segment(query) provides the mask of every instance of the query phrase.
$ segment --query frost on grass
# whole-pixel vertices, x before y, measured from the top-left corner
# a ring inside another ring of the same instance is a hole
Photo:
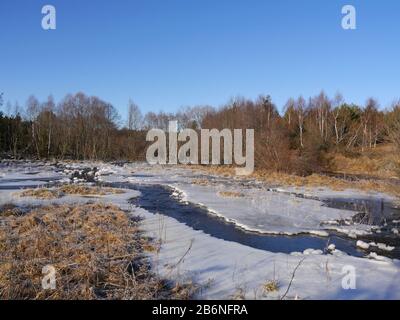
[[[138,220],[133,221],[127,214],[114,205],[96,204],[87,204],[78,206],[68,205],[50,206],[33,209],[28,213],[21,215],[9,208],[6,214],[0,216],[0,299],[137,299],[190,298],[192,286],[182,285],[174,289],[165,281],[158,278],[153,274],[145,258],[144,251],[151,247],[150,241],[141,234]],[[47,265],[52,265],[56,271],[56,290],[43,290],[41,285],[43,276],[42,268]]]
[[[64,195],[69,195],[92,196],[100,196],[114,194],[121,194],[125,191],[118,189],[114,188],[102,187],[93,187],[82,185],[70,185],[64,185],[58,188],[54,189],[43,188],[29,189],[22,191],[18,196],[25,197],[31,197],[39,199],[56,199],[61,197]]]

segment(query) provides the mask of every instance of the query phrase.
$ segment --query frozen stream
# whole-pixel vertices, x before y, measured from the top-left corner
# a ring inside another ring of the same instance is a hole
[[[330,242],[335,243],[336,248],[351,255],[360,257],[365,255],[365,253],[356,249],[354,240],[342,238],[336,235],[333,235],[327,238],[308,235],[307,234],[294,236],[272,235],[261,234],[254,232],[250,232],[243,230],[232,224],[209,214],[206,208],[192,204],[187,204],[181,202],[173,196],[173,191],[171,188],[159,185],[136,185],[128,183],[114,183],[110,186],[115,187],[140,191],[141,195],[131,200],[132,203],[146,210],[155,214],[161,214],[171,217],[195,230],[199,230],[216,238],[241,244],[254,248],[274,252],[288,253],[297,252],[302,252],[307,249],[321,250],[326,253],[326,249]]]
[[[307,234],[302,234],[294,236],[274,235],[262,234],[255,232],[250,232],[242,229],[232,223],[228,223],[224,220],[209,214],[207,208],[190,203],[185,203],[177,199],[173,189],[167,186],[157,185],[145,185],[122,182],[118,183],[106,184],[112,187],[135,190],[141,193],[139,197],[131,199],[131,203],[148,211],[154,214],[161,214],[173,218],[197,231],[201,231],[215,238],[234,242],[254,248],[277,253],[285,253],[302,252],[308,249],[320,250],[324,253],[329,253],[328,247],[330,243],[334,243],[336,248],[352,256],[358,257],[362,257],[366,255],[365,251],[359,249],[356,245],[356,240],[338,234],[332,231],[328,237],[320,237]],[[398,258],[399,254],[397,250],[393,252],[383,252],[384,255],[394,258]]]

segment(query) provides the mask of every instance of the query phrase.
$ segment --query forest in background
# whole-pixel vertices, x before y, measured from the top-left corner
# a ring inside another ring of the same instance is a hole
[[[290,98],[280,113],[269,96],[261,96],[255,100],[240,98],[233,99],[221,107],[203,106],[185,107],[175,113],[149,112],[143,115],[138,106],[129,100],[127,119],[122,120],[114,106],[97,97],[88,96],[83,93],[68,94],[57,104],[51,96],[42,103],[32,95],[24,105],[5,103],[4,95],[0,95],[0,153],[3,158],[65,159],[88,160],[145,160],[147,130],[154,128],[167,130],[169,121],[177,120],[181,128],[204,129],[255,129],[255,158],[256,168],[303,175],[332,171],[331,156],[337,154],[354,158],[361,157],[364,153],[386,144],[391,144],[400,157],[400,101],[394,102],[391,108],[382,110],[376,100],[370,97],[363,106],[345,102],[340,94],[330,99],[323,91],[316,96],[306,99],[302,97]]]

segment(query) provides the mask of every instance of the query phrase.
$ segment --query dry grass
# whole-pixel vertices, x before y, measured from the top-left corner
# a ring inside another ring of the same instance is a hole
[[[330,155],[332,161],[333,167],[336,172],[347,174],[369,175],[374,177],[383,178],[400,178],[400,158],[393,145],[388,144],[388,145],[377,146],[377,148],[367,149],[363,152],[360,151],[358,155],[352,157],[341,154],[334,154]]]
[[[31,189],[27,189],[18,194],[21,197],[33,197],[39,199],[47,199],[47,200],[59,198],[65,195],[95,196],[100,196],[114,194],[121,194],[125,192],[120,189],[115,188],[101,187],[93,187],[82,185],[74,185],[70,184],[68,185],[64,185],[56,189],[41,188]]]
[[[298,187],[312,187],[316,188],[321,187],[327,187],[333,190],[340,191],[347,189],[353,189],[367,191],[376,191],[383,192],[397,196],[400,196],[400,183],[394,183],[386,181],[374,179],[360,179],[356,181],[351,181],[319,174],[314,174],[305,177],[266,170],[256,170],[250,177],[273,184]],[[235,177],[235,171],[234,167],[224,166],[193,166],[193,168],[208,173],[224,176],[228,176]]]
[[[114,205],[87,204],[76,206],[61,205],[37,208],[23,215],[0,215],[0,299],[124,299],[187,298],[192,294],[191,285],[170,288],[153,274],[143,259],[143,251],[153,247],[148,239],[144,238],[138,227],[138,223],[128,218],[127,214]],[[41,285],[43,277],[42,268],[47,265],[53,265],[56,271],[56,290],[44,290]]]
[[[269,294],[267,293],[275,292],[279,291],[279,283],[275,280],[271,280],[273,281],[269,281],[264,284],[263,285],[263,290],[264,294]]]
[[[205,179],[193,179],[191,182],[191,184],[203,186],[207,186],[211,185],[210,181],[209,181]]]
[[[59,188],[60,191],[65,194],[74,195],[103,195],[116,194],[120,194],[124,193],[124,191],[120,189],[115,188],[101,187],[91,187],[83,185],[67,184],[69,185],[64,185]]]
[[[54,199],[59,198],[62,196],[58,190],[54,190],[45,188],[38,188],[36,189],[29,189],[22,191],[19,195],[22,197],[32,197],[40,199]]]
[[[400,196],[400,185],[384,181],[360,179],[356,181],[352,181],[316,174],[304,177],[280,173],[262,172],[256,172],[255,176],[260,179],[273,183],[298,187],[312,187],[316,188],[321,187],[326,187],[338,191],[342,191],[346,189],[353,189],[365,191],[374,191],[385,192],[396,196]]]
[[[217,194],[223,197],[234,198],[238,198],[246,196],[242,193],[233,191],[222,191]]]
[[[0,219],[3,217],[15,216],[19,216],[23,214],[22,210],[16,206],[12,204],[6,204],[1,207],[0,208]]]

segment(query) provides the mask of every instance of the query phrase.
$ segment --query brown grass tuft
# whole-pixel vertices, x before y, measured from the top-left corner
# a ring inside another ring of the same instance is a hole
[[[263,288],[264,294],[271,293],[271,292],[275,292],[279,291],[279,283],[275,280],[270,280],[272,281],[267,281],[264,285],[263,283]]]
[[[40,188],[32,189],[27,189],[18,194],[21,197],[32,197],[40,199],[54,199],[59,198],[66,194],[70,195],[93,196],[100,196],[114,194],[121,194],[125,192],[120,189],[115,188],[101,187],[91,187],[83,185],[74,185],[70,184],[68,185],[64,185],[57,189]]]
[[[181,291],[172,291],[163,280],[158,279],[151,271],[143,258],[143,251],[151,246],[149,240],[143,237],[137,223],[128,218],[127,214],[114,205],[87,204],[76,206],[65,205],[41,207],[21,216],[0,215],[0,299],[141,299],[182,298]],[[47,265],[53,266],[56,271],[56,289],[44,290],[41,284],[43,277],[42,268]],[[187,298],[187,287],[182,295]]]
[[[204,186],[208,186],[212,184],[207,180],[205,179],[195,179],[191,181],[192,184],[197,185]]]
[[[222,191],[218,193],[218,194],[223,197],[234,198],[238,198],[246,196],[242,193],[233,191]]]
[[[14,205],[10,203],[9,203],[0,207],[0,217],[18,216],[23,214],[21,209]]]
[[[58,190],[54,190],[45,188],[38,188],[36,189],[27,189],[23,191],[19,194],[21,197],[32,197],[40,199],[54,199],[59,198],[62,196]]]
[[[116,194],[120,194],[124,193],[124,191],[120,189],[115,188],[101,187],[91,187],[83,185],[68,184],[68,185],[61,186],[59,189],[60,191],[66,194],[73,195],[103,195]]]

